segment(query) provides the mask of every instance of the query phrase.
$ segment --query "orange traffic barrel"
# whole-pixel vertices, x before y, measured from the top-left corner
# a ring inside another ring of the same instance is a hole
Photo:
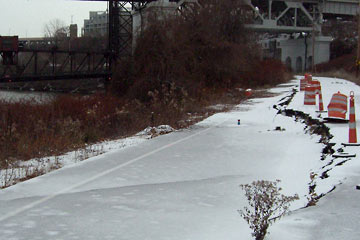
[[[318,94],[321,89],[321,83],[317,80],[313,79],[315,80],[312,80],[308,81],[309,85],[312,85],[315,89],[315,93]]]
[[[356,127],[355,112],[354,97],[354,93],[352,90],[350,93],[350,103],[349,120],[349,143],[357,143]]]
[[[328,117],[331,118],[337,118],[345,120],[346,116],[347,108],[347,96],[339,92],[334,94],[333,95],[328,106]]]
[[[304,105],[316,105],[316,91],[315,87],[311,85],[307,85],[305,88],[304,101]]]
[[[305,87],[307,86],[308,82],[309,74],[306,73],[304,76],[304,78],[300,79],[300,91],[305,91]]]
[[[310,81],[309,83],[313,86],[315,90],[315,94],[319,96],[319,112],[320,112],[324,111],[322,95],[322,92],[321,85],[320,81],[313,79],[315,80]]]

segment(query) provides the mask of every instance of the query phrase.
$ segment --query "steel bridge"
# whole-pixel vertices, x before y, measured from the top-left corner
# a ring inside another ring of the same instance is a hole
[[[93,78],[97,79],[99,78],[110,79],[117,60],[122,56],[130,55],[132,52],[132,11],[139,11],[145,8],[147,4],[157,0],[75,0],[78,1],[107,1],[109,14],[108,19],[108,40],[106,50],[98,51],[81,51],[69,49],[70,50],[59,50],[56,45],[49,49],[30,49],[25,46],[21,48],[16,47],[5,50],[0,48],[0,55],[2,59],[2,64],[0,64],[0,82],[15,82],[43,80],[89,79]],[[170,0],[170,2],[176,2],[180,10],[188,4],[192,4],[198,0]]]
[[[68,51],[59,50],[55,47],[51,49],[40,49],[34,50],[23,48],[16,48],[16,50],[5,52],[0,49],[0,53],[3,60],[3,66],[0,65],[0,82],[11,82],[42,80],[103,78],[108,79],[111,77],[113,68],[117,61],[121,56],[130,55],[132,51],[132,12],[144,10],[149,3],[157,0],[76,0],[79,1],[107,1],[109,14],[108,25],[108,41],[106,50],[100,51],[78,51],[69,49]],[[353,16],[357,14],[359,2],[358,0],[244,0],[253,13],[253,22],[247,26],[259,31],[285,33],[321,31],[321,25],[325,19],[334,16]],[[197,4],[197,0],[169,0],[169,2],[175,2],[180,10],[191,4]],[[22,58],[22,65],[18,64],[17,58]]]
[[[247,26],[259,31],[284,33],[305,32],[313,32],[311,31],[321,32],[321,25],[326,19],[336,17],[355,16],[358,12],[359,0],[246,0],[246,2],[252,9],[254,13],[254,22]]]

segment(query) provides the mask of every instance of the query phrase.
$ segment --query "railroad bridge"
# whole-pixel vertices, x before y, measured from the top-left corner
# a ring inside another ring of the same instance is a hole
[[[114,62],[121,56],[131,54],[135,39],[146,19],[146,12],[153,11],[168,12],[185,11],[195,5],[201,6],[201,0],[79,0],[83,1],[107,1],[109,13],[108,26],[108,38],[107,49],[100,51],[77,51],[69,49],[68,51],[60,51],[55,48],[40,50],[33,50],[22,47],[16,46],[8,39],[3,38],[0,45],[0,53],[4,65],[0,70],[0,81],[19,81],[65,79],[87,78],[101,78],[110,79]],[[279,58],[295,71],[303,71],[309,66],[329,60],[329,46],[331,41],[330,37],[322,36],[321,26],[328,18],[354,16],[358,13],[359,0],[243,0],[253,14],[253,21],[247,26],[257,31],[280,34],[297,34],[301,36],[295,39],[287,37],[272,39],[263,39],[262,44],[266,56]],[[16,60],[19,56],[28,54],[27,60],[20,66]]]

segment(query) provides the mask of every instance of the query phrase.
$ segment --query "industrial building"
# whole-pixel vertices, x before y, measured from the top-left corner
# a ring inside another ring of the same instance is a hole
[[[82,36],[90,36],[94,37],[99,36],[106,36],[108,31],[108,12],[106,11],[91,11],[89,14],[89,19],[85,19],[84,22],[84,26],[82,29]]]

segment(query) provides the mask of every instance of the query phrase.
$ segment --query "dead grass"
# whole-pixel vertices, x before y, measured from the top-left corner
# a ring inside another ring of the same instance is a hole
[[[360,85],[360,74],[359,77],[356,77],[356,74],[351,72],[346,71],[343,69],[338,69],[340,70],[335,70],[324,72],[316,73],[316,76],[325,77],[337,78],[344,79],[351,81],[357,84],[358,85]]]
[[[348,80],[360,85],[360,77],[358,77],[356,77],[356,65],[355,67],[356,59],[356,53],[354,52],[352,53],[343,55],[340,57],[333,59],[326,63],[320,64],[316,66],[318,72],[313,75],[327,77],[339,78]],[[359,71],[359,76],[360,76],[360,72]]]
[[[102,95],[95,95],[90,97],[72,96],[60,96],[46,103],[40,104],[33,100],[25,100],[18,102],[12,102],[0,101],[0,167],[5,168],[10,163],[20,159],[25,160],[38,157],[57,155],[84,146],[84,144],[96,142],[106,138],[111,138],[123,134],[132,120],[128,115],[121,113],[122,103],[118,98]]]

